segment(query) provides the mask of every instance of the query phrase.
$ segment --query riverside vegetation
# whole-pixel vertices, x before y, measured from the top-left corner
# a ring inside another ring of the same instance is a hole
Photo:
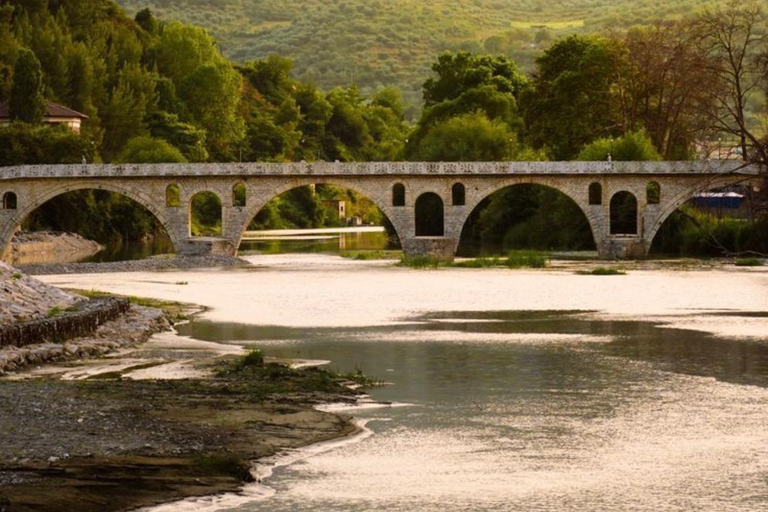
[[[671,160],[695,158],[725,148],[752,162],[768,162],[765,130],[768,43],[764,13],[755,3],[678,1],[663,9],[647,3],[632,8],[589,1],[571,3],[552,27],[564,37],[533,36],[535,60],[509,50],[520,33],[553,20],[550,9],[561,4],[502,3],[480,0],[472,3],[411,5],[374,3],[361,9],[352,0],[335,6],[248,1],[186,2],[183,13],[174,1],[150,2],[167,19],[157,19],[151,10],[126,1],[132,20],[111,0],[1,0],[0,5],[0,101],[7,102],[14,123],[0,130],[0,165],[48,163],[119,162],[449,160],[606,160]],[[574,203],[550,189],[525,185],[493,193],[471,216],[464,237],[466,251],[529,249],[583,250],[593,247],[586,220]],[[104,191],[79,191],[57,197],[33,212],[26,227],[74,231],[101,242],[163,234],[151,214],[126,198]],[[398,88],[362,81],[349,73],[343,83],[322,80],[307,70],[300,56],[293,63],[278,44],[229,60],[206,30],[167,18],[213,22],[226,50],[231,48],[225,34],[249,32],[243,24],[255,23],[254,37],[261,42],[273,36],[298,51],[312,47],[313,62],[329,71],[343,69],[327,51],[311,45],[341,45],[345,37],[355,38],[345,65],[362,59],[392,68],[414,61],[430,78],[408,78],[407,97],[422,93],[421,109],[413,109]],[[757,195],[746,189],[754,218],[745,221],[692,224],[682,217],[668,223],[657,249],[666,253],[766,252],[765,185]],[[365,222],[388,223],[375,206],[352,191],[326,186],[293,190],[270,202],[254,220],[254,228],[333,226],[340,221],[327,202],[344,199]],[[88,115],[79,136],[65,129],[40,126],[44,98],[65,104]],[[220,206],[216,197],[202,197],[192,209],[193,233],[216,234],[220,228]],[[481,40],[483,47],[435,43],[430,31],[442,31],[453,41]],[[382,56],[372,60],[364,54],[379,37]],[[306,37],[310,28],[332,30],[334,37]],[[395,15],[404,29],[416,23],[429,33],[400,30]],[[342,19],[351,29],[333,29]],[[411,48],[406,56],[389,50]],[[56,215],[65,207],[72,215]]]

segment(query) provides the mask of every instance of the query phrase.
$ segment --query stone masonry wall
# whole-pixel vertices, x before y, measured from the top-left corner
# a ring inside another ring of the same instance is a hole
[[[128,299],[122,298],[107,298],[105,299],[95,299],[78,305],[78,311],[65,312],[60,316],[45,318],[19,323],[0,325],[0,348],[11,346],[20,347],[32,344],[61,341],[71,338],[92,334],[99,326],[127,312],[130,306]]]

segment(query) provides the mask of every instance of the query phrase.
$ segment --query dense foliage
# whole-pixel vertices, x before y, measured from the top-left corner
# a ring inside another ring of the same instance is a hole
[[[722,3],[718,0],[672,0],[665,2],[650,0],[464,0],[456,1],[434,0],[343,0],[332,2],[315,0],[118,0],[132,15],[148,6],[163,19],[176,19],[208,28],[220,42],[226,56],[242,62],[275,54],[295,60],[297,79],[315,83],[327,89],[355,82],[367,95],[386,86],[396,86],[403,90],[408,104],[413,110],[421,98],[420,84],[427,78],[434,56],[442,52],[464,50],[508,56],[528,72],[534,71],[534,57],[559,36],[575,33],[592,33],[647,24],[658,19],[674,20]]]
[[[737,148],[744,159],[768,161],[766,90],[768,86],[768,40],[764,16],[755,4],[730,1],[722,10],[692,13],[715,2],[679,0],[664,11],[649,1],[635,2],[630,16],[615,17],[626,6],[605,4],[600,0],[542,3],[537,0],[453,2],[399,0],[361,4],[349,0],[333,3],[258,0],[190,0],[127,0],[121,2],[136,17],[132,20],[111,0],[0,0],[0,102],[7,103],[16,122],[0,131],[0,165],[35,163],[119,162],[455,160],[472,161],[560,159],[670,160],[705,156],[715,145]],[[556,191],[526,187],[500,192],[482,203],[489,211],[473,213],[468,231],[475,241],[507,248],[524,246],[578,248],[591,245],[581,212]],[[321,186],[293,190],[270,202],[254,220],[254,227],[316,227],[340,224],[332,202],[346,200],[351,214],[371,222],[386,222],[376,207],[350,190]],[[58,128],[40,126],[42,100],[48,99],[87,114],[80,135]],[[82,192],[69,197],[86,213],[101,204],[108,212],[122,211],[125,200],[104,192]],[[193,216],[195,233],[215,233],[220,224],[212,197],[202,198]],[[33,225],[65,229],[49,208],[33,218]],[[135,213],[136,226],[154,229],[149,212]],[[111,222],[93,236],[103,241],[116,233]],[[629,30],[588,35],[608,23]],[[121,236],[140,236],[137,228],[114,225]],[[208,31],[186,21],[213,28],[221,47]],[[536,242],[526,238],[529,230],[544,237]],[[416,94],[423,99],[422,109],[414,108]],[[668,21],[652,22],[656,12]],[[554,7],[563,17],[553,22]]]

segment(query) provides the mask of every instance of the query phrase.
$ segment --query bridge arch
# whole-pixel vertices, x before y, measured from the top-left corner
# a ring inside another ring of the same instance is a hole
[[[720,177],[709,180],[704,184],[698,183],[691,186],[680,189],[677,193],[671,196],[665,194],[655,215],[651,218],[646,220],[646,232],[645,236],[649,250],[652,246],[655,238],[665,221],[679,208],[692,198],[698,193],[718,188],[733,183],[725,175]]]
[[[612,195],[610,201],[609,224],[610,235],[639,235],[639,207],[637,197],[631,192],[624,190],[620,190]]]
[[[10,219],[0,226],[0,255],[4,252],[12,237],[29,215],[49,201],[66,193],[84,190],[102,190],[119,194],[133,201],[142,206],[154,216],[166,232],[174,246],[178,249],[180,241],[184,238],[183,234],[173,229],[174,225],[166,215],[163,209],[157,207],[157,202],[147,194],[137,191],[134,187],[130,187],[108,182],[84,181],[77,180],[63,185],[59,184],[52,186],[36,188],[34,195],[26,194],[31,200],[27,202],[19,202],[17,210],[10,210],[13,214]]]
[[[352,180],[347,180],[342,177],[315,176],[298,179],[284,180],[276,180],[263,185],[257,185],[249,196],[250,200],[245,207],[239,209],[235,217],[230,219],[229,230],[230,236],[236,243],[235,247],[239,247],[246,230],[251,222],[262,209],[273,199],[289,191],[303,186],[314,185],[327,185],[350,190],[367,198],[382,212],[392,226],[399,240],[403,241],[403,236],[407,233],[408,219],[407,208],[392,206],[392,190],[394,185],[403,181],[395,179],[387,179],[382,182],[363,182]],[[408,190],[407,186],[405,191],[407,199]]]
[[[414,218],[415,236],[420,237],[424,236],[429,237],[441,237],[445,235],[445,209],[443,200],[437,193],[431,192],[424,192],[416,199],[414,209],[415,214]]]
[[[557,191],[574,203],[584,216],[589,226],[591,237],[591,241],[596,246],[599,240],[603,212],[601,205],[589,206],[589,191],[588,182],[571,183],[558,180],[549,180],[544,177],[527,177],[510,178],[499,180],[490,185],[483,188],[467,188],[466,207],[462,209],[459,215],[455,220],[457,245],[468,225],[468,221],[485,200],[495,193],[511,187],[522,185],[534,185]]]
[[[224,232],[225,228],[224,209],[224,204],[219,194],[214,190],[202,189],[195,192],[190,198],[188,205],[189,231],[188,236],[221,236]],[[202,224],[206,221],[212,221],[214,224]],[[194,230],[201,230],[196,234]]]

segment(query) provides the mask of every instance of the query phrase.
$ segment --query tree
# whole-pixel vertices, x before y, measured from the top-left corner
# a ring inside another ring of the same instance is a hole
[[[136,23],[141,27],[148,33],[152,35],[157,35],[159,25],[153,14],[149,8],[145,8],[136,13],[135,19]]]
[[[429,132],[435,127],[455,117],[477,113],[482,115],[488,120],[501,123],[516,137],[523,133],[523,122],[518,110],[518,98],[528,87],[528,81],[517,69],[516,65],[505,57],[494,57],[486,55],[476,56],[463,51],[456,54],[445,53],[439,56],[438,60],[431,68],[438,76],[428,79],[424,84],[425,108],[414,131],[410,136],[405,152],[408,159],[414,159],[423,153],[421,147]],[[510,150],[502,153],[506,158],[510,158]]]
[[[707,10],[694,20],[694,28],[700,44],[706,56],[707,70],[716,79],[708,90],[714,105],[707,111],[713,129],[723,135],[736,138],[744,160],[752,159],[768,164],[768,148],[760,139],[760,135],[748,120],[747,106],[752,96],[757,93],[764,76],[760,67],[760,53],[766,51],[768,37],[763,28],[765,19],[761,9],[756,3],[731,0],[725,6],[712,11]]]
[[[180,98],[184,101],[195,125],[206,127],[208,150],[215,158],[225,160],[237,159],[234,147],[245,137],[245,128],[243,120],[238,111],[241,99],[242,77],[229,63],[222,62],[217,64],[210,64],[199,67],[180,84],[178,92]]]
[[[427,80],[423,86],[424,106],[428,107],[447,100],[454,100],[467,91],[482,86],[490,86],[498,92],[510,94],[516,97],[527,87],[528,81],[518,70],[516,65],[506,57],[485,55],[476,55],[466,52],[459,52],[455,54],[444,53],[439,56],[437,62],[433,64],[431,69],[437,76]]]
[[[553,159],[566,160],[574,158],[584,145],[597,138],[620,134],[624,131],[618,106],[618,79],[626,65],[626,50],[620,43],[597,36],[578,36],[574,35],[557,41],[536,60],[537,72],[534,79],[534,90],[525,94],[521,101],[530,141],[535,148],[547,147]]]
[[[9,108],[9,117],[13,120],[34,124],[42,123],[46,110],[45,98],[43,92],[42,70],[39,61],[33,52],[27,49],[20,49],[14,68],[13,82],[10,93]]]
[[[220,54],[212,37],[202,28],[184,25],[179,22],[171,22],[163,28],[161,36],[155,47],[156,62],[160,72],[172,79],[174,83],[178,86],[189,76],[204,66],[216,65],[225,61]]]
[[[693,154],[693,143],[700,138],[709,125],[703,110],[712,101],[707,91],[714,77],[707,69],[705,54],[695,42],[690,23],[682,22],[660,23],[650,27],[630,30],[623,41],[628,51],[629,67],[622,79],[623,96],[621,95],[623,123],[627,130],[646,129],[654,145],[666,160],[687,159]]]
[[[511,151],[516,145],[516,140],[506,125],[497,121],[492,121],[482,114],[466,114],[455,117],[433,127],[426,134],[414,156],[417,160],[432,161],[496,161],[510,159]]]

